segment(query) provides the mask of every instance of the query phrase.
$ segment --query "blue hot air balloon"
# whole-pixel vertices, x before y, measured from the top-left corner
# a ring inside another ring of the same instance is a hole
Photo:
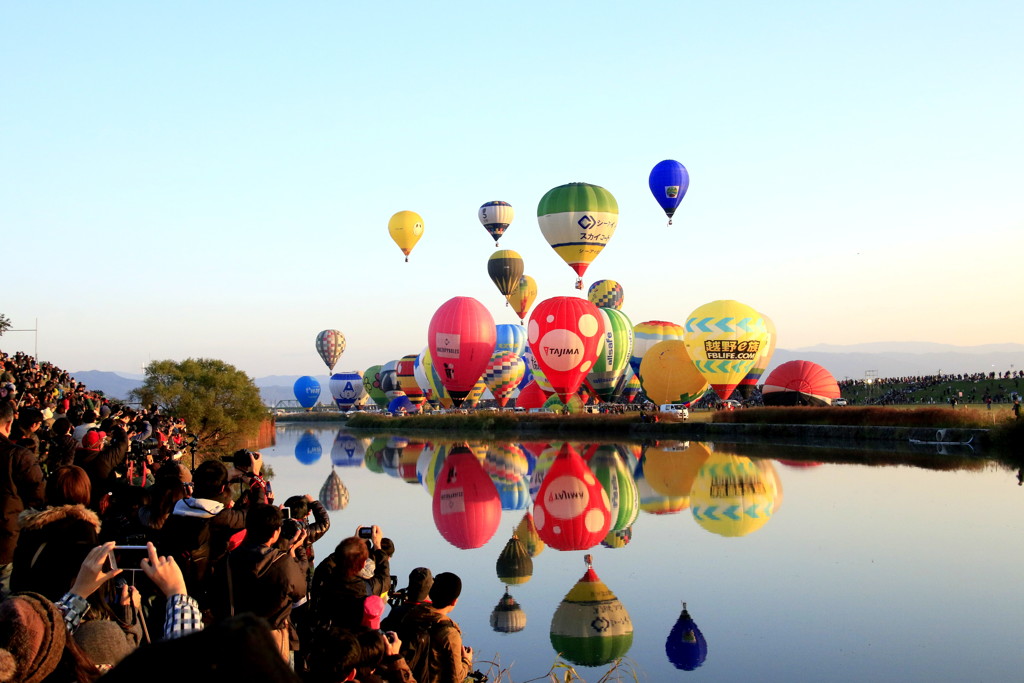
[[[687,191],[689,183],[689,176],[685,167],[676,160],[665,160],[658,163],[652,170],[649,177],[649,186],[652,193],[669,218],[669,225],[672,225],[672,217]]]
[[[511,352],[521,356],[525,352],[526,346],[526,333],[523,325],[513,324],[500,324],[496,326],[496,339],[495,352]]]
[[[294,395],[301,406],[306,409],[312,408],[317,402],[321,392],[321,387],[319,382],[313,376],[302,376],[296,380],[293,387]]]
[[[387,408],[387,412],[394,414],[399,412],[410,413],[418,413],[419,409],[405,394],[401,394],[390,401]]]
[[[672,629],[666,641],[666,653],[671,663],[679,670],[691,671],[701,666],[705,661],[707,654],[707,644],[703,635],[688,612],[684,602],[682,613]]]
[[[295,456],[298,461],[305,465],[311,465],[319,460],[323,452],[323,448],[315,434],[311,431],[306,431],[297,441],[295,447]]]

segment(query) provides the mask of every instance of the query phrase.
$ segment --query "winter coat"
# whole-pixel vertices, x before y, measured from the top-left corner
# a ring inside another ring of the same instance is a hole
[[[54,472],[57,468],[74,464],[74,456],[79,446],[77,441],[69,434],[62,436],[55,436],[52,440],[47,456],[47,464],[50,472]]]
[[[12,560],[18,540],[19,527],[18,516],[27,507],[36,507],[40,508],[44,507],[45,484],[42,471],[36,458],[30,451],[17,445],[4,436],[0,435],[0,512],[2,519],[0,526],[0,564],[9,564]]]
[[[99,501],[109,492],[114,479],[114,469],[124,463],[127,456],[129,444],[126,438],[114,438],[105,448],[95,450],[80,448],[75,453],[74,464],[84,469],[89,477],[92,489],[92,500],[91,507],[97,510]]]
[[[236,614],[251,613],[266,619],[274,630],[283,628],[288,621],[293,603],[306,596],[306,582],[297,563],[291,555],[276,548],[248,543],[243,543],[218,564],[214,580],[219,604],[214,605],[216,615],[222,619]]]
[[[404,643],[410,638],[408,634],[414,631],[425,630],[430,633],[431,660],[432,666],[425,677],[417,678],[418,683],[462,683],[470,672],[471,660],[464,652],[461,630],[453,620],[429,604],[419,604],[412,608],[404,618],[398,634]]]
[[[373,577],[366,580],[359,576],[348,578],[343,564],[337,561],[334,552],[321,563],[314,572],[311,590],[312,602],[312,614],[315,624],[319,626],[328,625],[353,630],[361,625],[363,614],[363,602],[369,595],[381,595],[390,589],[390,568],[387,554],[378,549],[372,549],[369,554],[376,564]]]
[[[21,528],[18,543],[14,553],[11,586],[12,591],[28,591],[40,593],[55,603],[71,588],[82,562],[90,550],[97,545],[101,524],[96,513],[82,505],[65,505],[38,510],[30,509],[21,513],[19,520]]]

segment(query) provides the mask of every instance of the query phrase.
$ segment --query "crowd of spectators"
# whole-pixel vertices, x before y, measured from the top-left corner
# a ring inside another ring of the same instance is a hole
[[[853,390],[864,392],[870,389],[874,394],[864,402],[874,405],[915,404],[927,403],[942,404],[976,403],[993,404],[1010,404],[1019,399],[1021,382],[1024,378],[1024,371],[1015,370],[1006,372],[954,373],[940,373],[926,375],[856,379],[847,379],[837,383],[845,396]],[[964,382],[973,385],[964,389]],[[992,382],[999,383],[992,387]]]
[[[53,683],[182,678],[178,663],[189,662],[188,676],[240,677],[249,680],[463,682],[472,669],[472,650],[462,644],[461,630],[449,615],[462,592],[459,576],[416,568],[405,591],[396,591],[389,567],[394,545],[377,527],[362,527],[316,565],[312,547],[331,527],[327,509],[310,495],[293,495],[278,507],[259,453],[240,449],[227,462],[210,457],[191,470],[182,456],[191,441],[185,423],[158,410],[114,403],[74,380],[67,372],[23,354],[0,355],[0,500],[3,514],[0,542],[0,682]]]

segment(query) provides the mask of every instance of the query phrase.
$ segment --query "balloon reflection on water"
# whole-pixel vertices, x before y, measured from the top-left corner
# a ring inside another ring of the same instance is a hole
[[[608,495],[581,457],[570,445],[564,443],[539,489],[534,508],[534,517],[538,533],[547,545],[562,550],[582,550],[593,547],[607,535],[612,521]]]
[[[311,465],[317,462],[322,455],[323,449],[317,437],[313,431],[307,429],[297,441],[294,450],[295,458],[301,463],[305,465]]]
[[[700,526],[710,532],[729,537],[744,536],[762,528],[769,520],[781,501],[782,493],[781,484],[774,468],[769,460],[753,460],[747,457],[726,453],[715,452],[711,454],[700,468],[691,493],[692,514]]]
[[[435,525],[443,537],[454,546],[465,549],[481,547],[492,538],[500,522],[501,506],[497,489],[474,453],[467,446],[457,446],[452,449],[445,460],[434,490],[432,508]]]
[[[639,514],[639,493],[634,479],[625,459],[616,446],[608,444],[590,447],[588,454],[588,466],[597,478],[608,497],[611,519],[610,532],[625,530],[635,522]]]
[[[633,627],[629,614],[619,599],[600,579],[591,567],[591,555],[584,557],[588,567],[585,574],[573,587],[558,606],[553,615],[550,630],[550,639],[555,651],[572,663],[584,666],[602,666],[622,657],[629,651],[633,641]]]
[[[688,671],[694,670],[703,664],[707,655],[707,644],[703,635],[691,617],[686,607],[686,603],[683,603],[682,613],[672,628],[665,644],[666,653],[670,662],[678,669]]]
[[[338,432],[331,447],[331,457],[332,465],[342,467],[358,467],[362,465],[365,456],[366,448],[370,444],[370,439],[356,437],[342,428]]]

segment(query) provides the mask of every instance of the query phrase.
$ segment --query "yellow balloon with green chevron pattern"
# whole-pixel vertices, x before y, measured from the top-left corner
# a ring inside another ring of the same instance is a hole
[[[689,315],[685,324],[683,337],[687,351],[698,369],[722,400],[728,399],[738,384],[752,368],[762,347],[768,343],[769,335],[764,317],[753,308],[735,300],[718,300],[700,306]]]

